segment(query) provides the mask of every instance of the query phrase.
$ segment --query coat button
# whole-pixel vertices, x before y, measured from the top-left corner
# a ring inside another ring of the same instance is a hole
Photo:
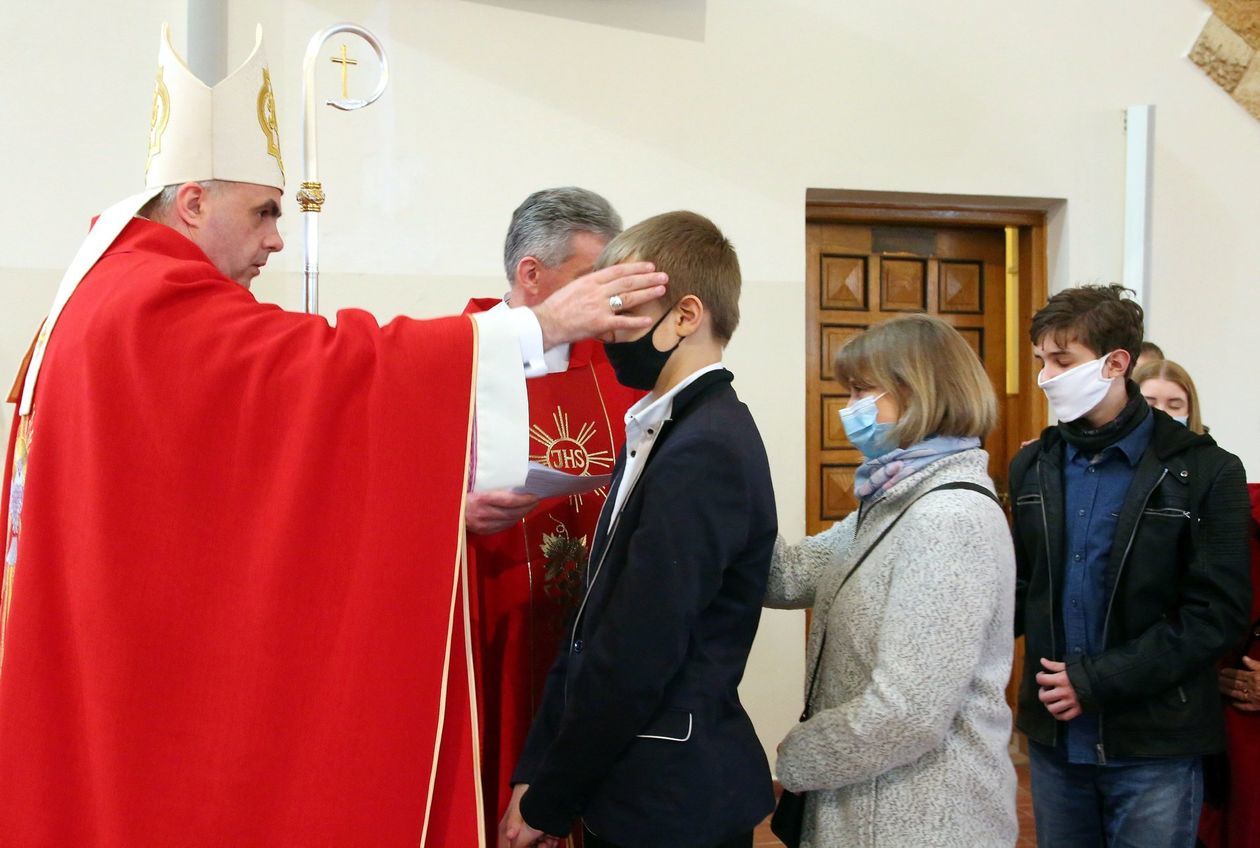
[[[1188,470],[1183,470],[1178,474],[1182,478],[1188,478],[1189,474]]]
[[[573,649],[574,653],[581,653],[583,649],[584,645],[583,640],[576,640],[573,644]]]

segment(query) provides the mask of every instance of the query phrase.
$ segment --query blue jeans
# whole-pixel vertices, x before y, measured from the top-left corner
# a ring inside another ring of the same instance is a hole
[[[1127,758],[1104,765],[1069,764],[1064,751],[1030,742],[1030,774],[1038,848],[1194,848],[1203,796],[1203,773],[1201,757],[1186,757],[1150,759]]]

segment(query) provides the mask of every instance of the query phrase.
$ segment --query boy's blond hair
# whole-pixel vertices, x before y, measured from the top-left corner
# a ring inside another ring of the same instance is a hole
[[[709,219],[694,212],[676,211],[651,217],[629,228],[616,237],[605,247],[596,264],[596,269],[628,261],[649,261],[669,276],[668,294],[669,302],[676,303],[688,294],[698,297],[711,319],[714,336],[724,344],[730,340],[739,322],[739,300],[741,277],[738,259],[731,243]]]

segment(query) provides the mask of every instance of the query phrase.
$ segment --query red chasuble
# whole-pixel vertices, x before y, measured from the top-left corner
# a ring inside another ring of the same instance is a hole
[[[509,781],[541,697],[543,684],[563,637],[564,627],[582,592],[578,567],[584,561],[607,491],[603,488],[579,496],[546,500],[516,526],[492,536],[469,535],[469,562],[474,599],[474,653],[481,710],[482,768],[488,834],[493,835],[511,794]],[[572,345],[568,370],[528,380],[531,459],[569,473],[597,475],[610,473],[617,453],[624,441],[624,413],[644,393],[619,385],[599,342],[587,341]],[[501,303],[496,299],[477,299],[470,302],[465,313],[483,312]]]
[[[364,311],[342,311],[334,329],[323,319],[260,304],[247,290],[221,275],[194,244],[165,226],[136,219],[85,278],[52,332],[31,416],[19,422],[25,444],[16,481],[11,446],[4,518],[16,556],[6,575],[0,650],[0,844],[20,846],[478,846],[480,809],[464,571],[460,566],[476,338],[468,318],[377,323]]]

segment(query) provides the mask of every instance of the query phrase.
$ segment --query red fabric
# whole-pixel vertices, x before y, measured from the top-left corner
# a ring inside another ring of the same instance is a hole
[[[52,333],[35,400],[24,509],[0,685],[0,843],[26,846],[477,846],[479,825],[462,595],[452,614],[459,560],[475,342],[469,319],[396,320],[382,328],[364,311],[342,311],[334,329],[323,319],[260,304],[245,289],[219,274],[194,244],[167,227],[136,219],[86,277]],[[429,804],[445,674],[444,747]]]
[[[1260,848],[1260,713],[1245,712],[1226,706],[1225,713],[1229,775],[1229,795],[1224,808],[1205,804],[1201,818],[1199,838],[1209,848]],[[1251,546],[1251,574],[1253,591],[1251,615],[1254,630],[1260,622],[1260,484],[1250,482],[1248,486],[1253,520]],[[1253,639],[1248,655],[1260,660],[1260,635]]]
[[[487,831],[493,835],[511,794],[510,778],[541,697],[544,680],[558,649],[571,607],[567,599],[547,590],[544,537],[564,534],[590,542],[607,493],[599,490],[580,497],[545,500],[526,519],[508,530],[489,536],[469,535],[469,563],[475,589],[474,640],[480,711],[483,786]],[[570,473],[608,474],[624,440],[624,414],[645,393],[619,385],[599,342],[587,341],[572,345],[568,371],[527,380],[531,426],[530,458]],[[486,311],[501,302],[496,299],[474,299],[465,313]]]

